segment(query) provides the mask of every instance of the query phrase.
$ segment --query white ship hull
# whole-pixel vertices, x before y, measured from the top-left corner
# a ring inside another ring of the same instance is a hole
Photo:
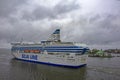
[[[13,56],[17,59],[26,61],[39,63],[51,65],[60,66],[76,68],[78,68],[82,66],[85,66],[86,64],[86,60],[87,56],[86,53],[89,49],[86,45],[78,43],[72,42],[62,42],[60,39],[60,31],[58,28],[50,37],[47,41],[41,41],[41,43],[25,43],[21,42],[17,43],[11,43],[12,45],[11,51],[12,51]]]
[[[76,55],[78,56],[72,55],[54,55],[44,54],[40,54],[28,53],[30,54],[26,53],[12,53],[15,58],[20,60],[24,60],[25,61],[38,63],[50,65],[57,66],[69,67],[74,68],[78,68],[86,65],[86,61],[87,55]]]

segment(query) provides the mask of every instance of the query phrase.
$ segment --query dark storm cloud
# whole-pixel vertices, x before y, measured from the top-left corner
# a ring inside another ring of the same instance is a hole
[[[86,33],[82,34],[81,38],[79,38],[75,37],[76,40],[79,41],[90,44],[90,45],[97,44],[111,44],[115,42],[119,42],[120,40],[120,36],[119,38],[120,30],[119,32],[120,28],[120,25],[114,24],[115,21],[120,18],[120,14],[118,17],[118,15],[116,16],[112,15],[108,15],[108,17],[100,16],[95,16],[90,18],[89,20],[90,20],[89,24],[85,25],[82,25],[87,28],[89,28],[84,30],[85,32]],[[80,26],[82,26],[81,24]]]
[[[57,12],[57,14],[60,14],[69,12],[80,8],[80,6],[76,3],[74,2],[76,1],[72,1],[66,4],[63,3],[66,3],[64,0],[60,2],[54,7],[55,12]]]
[[[63,41],[74,41],[86,43],[90,45],[113,45],[115,42],[115,44],[120,43],[120,36],[119,38],[120,30],[120,15],[116,13],[120,11],[120,7],[117,5],[115,5],[116,3],[112,6],[106,7],[106,5],[98,7],[99,6],[95,6],[97,11],[92,12],[91,14],[87,13],[87,15],[81,15],[80,13],[81,9],[84,10],[84,9],[79,3],[79,5],[74,1],[69,1],[69,0],[66,2],[63,0],[51,7],[43,5],[37,5],[32,6],[28,4],[30,3],[24,3],[28,1],[25,0],[1,0],[0,3],[0,44],[1,44],[4,45],[9,44],[12,42],[20,41],[22,39],[25,41],[29,41],[38,42],[42,40],[46,40],[50,35],[56,28],[61,28],[61,37]],[[113,12],[107,13],[105,13],[107,8],[109,9],[113,8]],[[97,12],[99,9],[100,8],[101,13],[97,13]],[[58,23],[56,22],[55,21],[55,20],[59,22]],[[97,14],[92,14],[92,13],[96,13]],[[110,2],[111,4],[113,0]],[[105,11],[103,8],[105,7]],[[70,21],[66,21],[70,19]],[[107,2],[108,1],[104,2],[107,3]],[[87,8],[88,10],[90,9],[88,8]],[[63,24],[62,21],[62,19],[63,20]],[[0,45],[0,46],[1,48],[2,46]],[[23,6],[20,5],[25,5]],[[26,9],[31,9],[29,10]],[[12,13],[12,18],[11,16]],[[65,16],[70,16],[68,17]],[[58,18],[61,17],[60,19]],[[59,25],[60,27],[57,26]],[[103,9],[103,13],[102,12]],[[71,14],[72,12],[72,16]]]
[[[43,6],[39,6],[31,13],[30,13],[26,11],[23,12],[23,19],[30,20],[37,20],[46,18],[53,17],[55,16],[53,11],[51,11],[53,10],[48,7]]]
[[[0,31],[0,41],[4,42],[4,41],[10,44],[12,42],[17,42],[23,40],[23,41],[34,42],[40,42],[40,41],[48,38],[53,31],[57,28],[59,27],[46,28],[48,29],[44,28],[43,28],[39,25],[37,26],[38,28],[33,27],[32,23],[25,20],[22,20],[18,21],[11,18],[12,19],[8,18],[10,19],[6,19],[3,21],[2,22],[0,21],[1,26],[0,27],[1,28]]]
[[[51,9],[48,5],[48,7],[40,5],[37,7],[35,7],[37,8],[33,10],[32,13],[30,13],[26,11],[23,12],[23,19],[32,20],[40,20],[46,18],[53,18],[51,19],[57,18],[58,15],[70,12],[80,8],[80,6],[79,5],[74,2],[76,1],[67,2],[69,1],[64,2],[64,0],[61,1],[57,3],[59,4],[57,4],[52,8]],[[66,3],[68,4],[63,4]]]
[[[5,29],[2,29],[2,31],[0,31],[1,36],[0,34],[1,39],[6,39],[8,43],[9,42],[10,44],[10,42],[19,41],[22,39],[25,39],[23,40],[28,41],[33,40],[34,42],[33,38],[37,39],[36,38],[36,35],[40,35],[39,34],[38,30],[34,29],[31,25],[30,23],[26,22],[18,22],[10,24],[10,28],[11,28],[13,29],[9,29],[9,27]],[[7,24],[9,24],[8,22]],[[6,24],[5,26],[7,26]]]
[[[9,15],[10,14],[14,11],[17,9],[15,8],[26,1],[24,0],[0,0],[0,17],[8,17]]]

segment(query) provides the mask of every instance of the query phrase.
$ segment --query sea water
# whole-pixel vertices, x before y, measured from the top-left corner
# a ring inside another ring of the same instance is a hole
[[[0,49],[0,80],[120,80],[120,57],[106,58],[88,57],[87,64],[87,65],[88,66],[77,69],[66,68],[62,67],[58,67],[46,65],[34,63],[26,62],[14,59],[15,58],[11,55],[11,51],[8,49]]]

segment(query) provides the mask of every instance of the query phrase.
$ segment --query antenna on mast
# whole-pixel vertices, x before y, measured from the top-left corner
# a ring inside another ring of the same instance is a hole
[[[21,38],[20,43],[24,42],[23,41],[23,38]]]

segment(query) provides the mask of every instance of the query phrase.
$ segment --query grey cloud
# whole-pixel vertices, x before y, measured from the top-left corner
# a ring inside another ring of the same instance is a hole
[[[116,42],[120,42],[120,38],[119,36],[120,32],[119,29],[120,31],[120,26],[119,24],[117,25],[113,23],[115,21],[120,18],[120,15],[109,15],[109,14],[105,16],[99,15],[95,16],[97,15],[90,17],[85,17],[87,16],[79,18],[79,20],[74,20],[67,24],[66,26],[70,26],[68,27],[63,29],[63,33],[61,34],[64,36],[62,36],[64,40],[70,41],[74,41],[86,43],[90,45],[114,45],[112,44]]]
[[[103,20],[93,23],[89,23],[89,25],[85,25],[89,28],[91,26],[95,26],[90,28],[92,29],[85,30],[87,31],[82,35],[82,39],[78,39],[84,42],[92,45],[93,44],[111,44],[111,43],[120,41],[120,36],[119,38],[120,30],[119,32],[120,28],[120,25],[117,25],[113,24],[113,21],[116,20],[117,17],[119,17],[120,17],[120,16],[117,16],[115,17],[116,16],[112,17],[114,16],[110,16],[108,17],[103,19]],[[98,17],[99,19],[104,17],[101,16],[102,17],[98,16],[100,17]]]
[[[41,19],[39,20],[46,18],[51,18],[49,19],[53,18],[51,19],[57,18],[58,15],[70,12],[71,11],[75,10],[81,7],[79,5],[74,2],[76,1],[72,1],[68,3],[66,2],[68,4],[63,4],[65,3],[64,0],[63,0],[61,1],[52,8],[51,8],[48,6],[49,7],[41,6],[42,5],[38,6],[35,10],[34,9],[32,13],[30,13],[26,11],[23,12],[23,19],[32,20],[37,20]]]
[[[63,0],[64,1],[60,1],[54,8],[55,11],[59,14],[69,12],[73,10],[79,9],[81,7],[76,3],[74,2],[76,1],[72,1],[68,3]],[[66,3],[68,4],[63,4]]]
[[[34,28],[31,22],[25,21],[27,20],[23,20],[17,21],[19,20],[15,20],[12,18],[8,18],[10,19],[5,20],[2,22],[0,21],[1,22],[0,25],[1,23],[0,29],[1,27],[0,32],[0,41],[4,42],[2,41],[4,41],[10,44],[12,42],[16,42],[21,40],[22,39],[25,41],[35,42],[39,42],[40,41],[48,38],[55,28],[56,28],[58,27],[54,27],[49,29],[50,28],[46,29],[42,28],[41,25],[38,25],[38,29]]]
[[[10,14],[17,9],[16,8],[16,7],[23,3],[25,3],[25,0],[0,0],[0,17],[8,17],[9,15]]]
[[[30,13],[26,11],[22,12],[25,13],[23,15],[23,19],[30,20],[36,20],[43,19],[47,17],[54,17],[54,13],[53,10],[47,7],[43,6],[39,6],[31,13]]]
[[[120,39],[119,35],[120,33],[120,25],[116,25],[112,22],[119,18],[120,16],[115,16],[109,15],[109,17],[104,17],[99,15],[98,18],[96,16],[92,16],[91,18],[86,18],[80,19],[77,21],[73,20],[72,22],[68,23],[68,25],[63,25],[65,26],[61,27],[62,29],[61,33],[61,37],[63,41],[74,41],[86,43],[90,45],[113,45],[114,42],[119,43]],[[51,24],[49,25],[53,27],[47,28],[45,29],[38,25],[39,28],[37,29],[33,27],[31,22],[24,20],[17,21],[13,20],[14,21],[10,22],[11,18],[10,20],[6,21],[2,24],[7,24],[2,26],[7,28],[2,28],[1,26],[0,35],[0,41],[4,41],[4,40],[9,43],[12,42],[19,41],[23,38],[24,41],[31,41],[35,42],[37,41],[46,40],[55,29],[58,28],[57,25],[53,25]],[[93,19],[90,19],[93,18],[95,19],[92,21],[88,21]],[[81,31],[83,31],[82,35],[81,36]],[[83,22],[80,21],[82,20]],[[68,27],[65,27],[66,26]],[[77,27],[74,27],[75,26]]]
[[[22,12],[20,13],[23,13],[22,18],[16,19],[18,18],[12,17],[6,17],[10,14],[14,11],[15,11],[17,6],[23,3],[24,0],[12,0],[10,3],[8,0],[0,1],[0,14],[0,44],[3,42],[8,44],[8,43],[12,42],[19,41],[23,38],[24,41],[37,41],[46,40],[50,35],[56,28],[61,28],[61,37],[63,41],[74,41],[86,43],[90,45],[113,45],[118,43],[119,45],[120,41],[120,36],[119,38],[120,30],[120,24],[116,24],[113,22],[116,22],[118,18],[118,23],[120,20],[120,15],[113,14],[94,14],[91,16],[90,16],[91,14],[89,14],[84,17],[83,15],[79,16],[76,17],[78,17],[76,21],[76,19],[72,19],[72,21],[64,24],[65,23],[61,24],[64,26],[60,27],[56,27],[60,24],[51,23],[53,19],[57,19],[57,16],[61,15],[65,17],[64,14],[68,14],[69,16],[69,13],[80,8],[80,6],[73,1],[69,2],[64,2],[64,0],[61,1],[52,8],[47,7],[39,5],[31,13],[26,10],[25,12],[25,10]],[[33,23],[37,20],[41,23],[40,25],[33,25]],[[46,28],[43,28],[42,24],[44,24],[47,25]],[[46,18],[48,18],[47,20],[43,21],[43,23],[41,21]],[[52,27],[47,27],[48,25],[51,26]],[[113,12],[114,14],[114,9]],[[47,23],[48,22],[50,23]]]

